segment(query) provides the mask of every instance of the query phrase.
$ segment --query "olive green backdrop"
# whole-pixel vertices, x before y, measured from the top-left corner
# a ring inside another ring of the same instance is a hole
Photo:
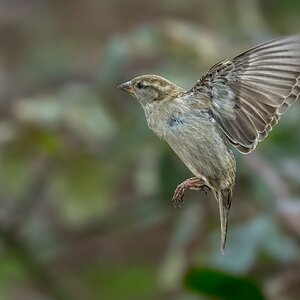
[[[211,65],[222,59],[231,57],[250,47],[274,37],[300,32],[300,2],[295,0],[242,1],[166,0],[161,1],[121,0],[100,1],[92,0],[1,0],[0,5],[0,300],[95,300],[140,300],[253,299],[292,300],[300,298],[300,101],[293,106],[266,140],[251,155],[243,156],[237,153],[238,174],[231,214],[227,247],[224,257],[219,252],[219,219],[217,206],[212,196],[201,193],[187,193],[184,209],[174,209],[171,203],[172,193],[180,182],[191,175],[165,143],[148,130],[141,108],[133,98],[115,88],[120,83],[143,73],[154,73],[167,77],[188,90]]]

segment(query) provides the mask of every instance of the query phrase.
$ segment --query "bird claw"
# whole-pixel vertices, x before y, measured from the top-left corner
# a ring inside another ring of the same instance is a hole
[[[177,207],[182,208],[182,207],[184,203],[184,194],[187,188],[188,189],[196,191],[202,191],[207,195],[210,190],[210,189],[207,185],[206,186],[202,180],[196,177],[194,177],[186,180],[177,186],[177,187],[174,193],[172,200],[174,207]],[[204,189],[207,187],[208,191]]]
[[[179,185],[178,185],[174,193],[172,200],[172,202],[175,208],[180,207],[178,208],[182,208],[182,206],[184,203],[184,199],[185,187],[181,184]]]
[[[204,192],[207,197],[208,193],[208,190],[209,192],[210,190],[210,188],[208,186],[204,185],[201,189],[200,191]],[[204,189],[207,188],[207,191]]]

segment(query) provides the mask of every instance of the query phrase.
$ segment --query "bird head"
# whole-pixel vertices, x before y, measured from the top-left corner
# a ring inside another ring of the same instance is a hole
[[[157,75],[143,75],[135,78],[118,86],[121,90],[128,92],[138,100],[142,105],[146,105],[155,101],[159,101],[174,97],[181,93],[186,91],[176,85],[170,81],[164,78]]]

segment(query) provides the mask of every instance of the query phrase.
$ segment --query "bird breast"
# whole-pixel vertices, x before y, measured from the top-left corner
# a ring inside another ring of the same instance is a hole
[[[226,186],[233,184],[228,182],[231,172],[235,173],[235,160],[231,150],[228,146],[228,144],[222,133],[219,129],[215,121],[210,115],[209,110],[202,110],[190,109],[186,106],[181,108],[177,104],[175,108],[171,106],[145,112],[149,127],[160,137],[167,141],[170,146],[179,157],[195,176],[205,179],[209,186],[219,185]]]

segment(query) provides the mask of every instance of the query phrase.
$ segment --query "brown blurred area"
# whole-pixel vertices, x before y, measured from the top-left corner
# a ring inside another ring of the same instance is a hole
[[[212,268],[240,276],[249,276],[259,284],[266,299],[279,300],[299,299],[300,204],[300,102],[294,105],[256,152],[248,156],[237,154],[238,176],[231,215],[227,248],[224,257],[219,253],[219,220],[217,206],[212,196],[201,193],[187,193],[184,209],[174,209],[171,203],[172,194],[176,186],[191,174],[167,146],[148,130],[142,111],[136,102],[116,88],[119,83],[144,73],[152,73],[164,76],[189,89],[211,65],[222,59],[236,55],[250,47],[277,36],[299,33],[300,23],[300,2],[292,0],[283,1],[217,0],[156,1],[120,0],[101,1],[91,0],[0,0],[0,299],[8,300],[91,299],[124,300],[171,299],[186,300],[214,298],[196,294],[185,287],[183,279],[187,270],[194,265]]]

